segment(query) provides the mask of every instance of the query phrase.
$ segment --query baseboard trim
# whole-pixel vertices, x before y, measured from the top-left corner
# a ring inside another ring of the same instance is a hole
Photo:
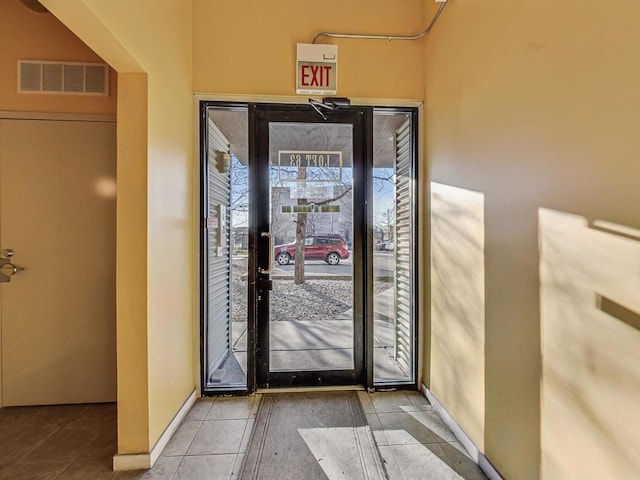
[[[152,468],[171,438],[186,416],[196,400],[196,389],[188,397],[158,440],[150,453],[130,454],[116,454],[113,458],[113,471],[119,471],[148,469]]]
[[[152,467],[151,460],[151,456],[148,452],[147,454],[116,454],[113,458],[113,471],[121,471],[138,470],[149,469]]]
[[[429,389],[423,383],[422,388],[422,393],[429,401],[438,415],[440,416],[443,421],[452,431],[456,437],[464,447],[472,458],[484,472],[490,480],[505,480],[479,448],[475,444]]]

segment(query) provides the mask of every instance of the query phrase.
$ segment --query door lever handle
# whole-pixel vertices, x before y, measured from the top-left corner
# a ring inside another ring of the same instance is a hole
[[[3,274],[7,276],[11,276],[20,271],[24,271],[26,269],[23,267],[17,266],[11,263],[4,263],[0,268]]]
[[[10,282],[10,277],[18,272],[24,270],[24,267],[17,266],[13,264],[7,259],[0,259],[0,282]]]
[[[262,274],[270,274],[273,269],[274,265],[274,246],[273,237],[270,233],[266,232],[262,232],[261,235],[262,238],[268,238],[269,242],[269,259],[268,268],[264,269],[260,267],[258,268],[258,272]]]

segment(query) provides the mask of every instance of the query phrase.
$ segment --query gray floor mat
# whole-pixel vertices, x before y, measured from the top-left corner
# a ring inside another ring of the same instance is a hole
[[[355,392],[315,392],[311,393],[289,393],[263,394],[240,477],[243,480],[287,480],[292,479],[317,480],[357,479],[370,480],[387,478],[376,446]]]

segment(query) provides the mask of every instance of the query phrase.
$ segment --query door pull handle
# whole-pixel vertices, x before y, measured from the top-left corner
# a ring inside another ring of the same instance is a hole
[[[269,260],[268,266],[265,270],[259,266],[258,271],[260,274],[270,274],[273,269],[275,256],[274,253],[274,246],[273,237],[270,233],[266,232],[262,232],[261,235],[262,238],[268,238],[269,242]]]

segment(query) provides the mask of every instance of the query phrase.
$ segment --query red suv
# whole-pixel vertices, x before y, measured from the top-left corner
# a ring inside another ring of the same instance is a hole
[[[340,235],[331,234],[325,235],[316,235],[306,237],[304,247],[305,255],[305,259],[323,259],[330,265],[337,265],[341,259],[347,259],[349,256],[348,247],[345,241]],[[274,251],[275,258],[278,264],[285,265],[289,263],[291,259],[295,259],[296,244],[293,242],[288,244],[275,246]]]

